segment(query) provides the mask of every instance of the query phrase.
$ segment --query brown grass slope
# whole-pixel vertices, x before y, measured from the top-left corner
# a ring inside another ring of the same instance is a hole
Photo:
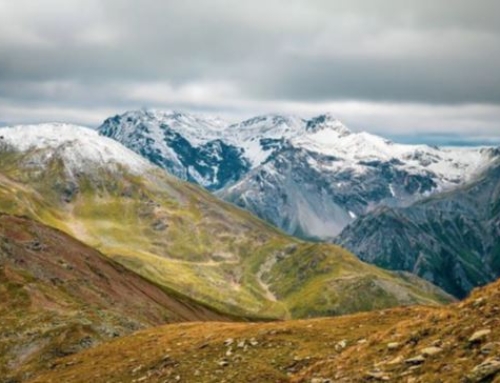
[[[330,318],[255,324],[231,323],[196,323],[164,326],[139,332],[76,355],[60,359],[52,369],[39,376],[34,382],[284,382],[362,382],[366,381],[423,382],[500,382],[500,281],[474,292],[465,302],[443,307],[431,307],[415,306]]]
[[[172,322],[229,319],[185,298],[171,294],[133,273],[89,247],[61,232],[28,219],[0,214],[0,381],[15,381],[35,370],[49,365],[54,358],[74,353],[97,344],[104,340],[130,333],[135,330]]]

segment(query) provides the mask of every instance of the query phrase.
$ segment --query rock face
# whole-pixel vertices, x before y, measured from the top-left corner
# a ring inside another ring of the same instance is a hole
[[[174,112],[161,112],[149,110],[130,112],[107,119],[99,129],[101,135],[113,138],[124,144],[129,148],[181,179],[196,183],[210,190],[216,190],[241,178],[250,168],[249,162],[243,155],[243,150],[222,139],[221,131],[227,124],[220,120],[216,119],[203,118]]]
[[[400,145],[371,134],[352,132],[330,115],[321,115],[307,120],[295,116],[264,115],[231,125],[215,119],[174,112],[143,110],[130,112],[107,119],[99,129],[100,134],[111,137],[182,179],[196,183],[216,193],[222,198],[248,210],[289,233],[307,239],[331,239],[356,218],[380,206],[405,206],[430,194],[462,184],[500,153],[485,149],[443,149],[422,145]]]
[[[419,275],[458,297],[463,297],[475,286],[482,285],[497,278],[500,274],[500,160],[496,162],[474,180],[461,187],[449,192],[430,197],[404,208],[380,208],[362,217],[343,230],[335,242],[352,251],[365,261],[390,269],[406,270]]]

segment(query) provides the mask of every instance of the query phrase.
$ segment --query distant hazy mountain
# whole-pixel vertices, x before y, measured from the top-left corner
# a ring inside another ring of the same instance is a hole
[[[222,198],[248,210],[291,234],[311,239],[331,239],[356,218],[380,206],[406,206],[429,195],[461,185],[475,176],[499,156],[494,150],[473,148],[441,148],[424,145],[408,145],[398,144],[366,132],[354,133],[330,115],[323,115],[307,120],[292,116],[267,115],[253,118],[237,124],[227,124],[218,119],[171,112],[140,110],[107,119],[99,129],[100,134],[113,138],[180,178],[197,183],[214,192]]]
[[[346,228],[337,239],[337,243],[351,250],[362,259],[388,269],[406,270],[421,276],[459,297],[463,297],[474,287],[494,280],[500,276],[500,159],[470,182],[449,192],[439,194],[415,203],[405,208],[380,208],[360,218]],[[494,154],[498,155],[500,151],[496,150]]]

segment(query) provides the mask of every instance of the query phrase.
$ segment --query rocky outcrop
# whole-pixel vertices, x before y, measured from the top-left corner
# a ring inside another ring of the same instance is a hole
[[[431,197],[405,208],[380,208],[359,219],[346,228],[335,241],[340,245],[347,248],[366,261],[388,269],[405,270],[416,274],[434,283],[458,297],[463,297],[475,286],[483,285],[497,278],[500,274],[500,162],[498,162],[473,181],[452,191]]]

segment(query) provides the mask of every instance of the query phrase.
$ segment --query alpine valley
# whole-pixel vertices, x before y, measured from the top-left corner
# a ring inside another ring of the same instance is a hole
[[[464,297],[472,288],[492,281],[500,275],[499,231],[498,222],[500,149],[487,147],[457,148],[399,144],[365,132],[354,133],[329,114],[307,119],[291,116],[270,115],[253,118],[237,124],[229,124],[217,119],[166,111],[140,110],[129,112],[107,119],[99,129],[100,134],[111,137],[155,163],[181,178],[203,186],[225,200],[243,208],[292,235],[315,241],[332,241],[346,247],[362,259],[388,269],[403,270],[419,275],[458,297]]]
[[[304,242],[288,236],[248,213],[211,195],[197,186],[178,180],[115,141],[98,135],[95,130],[61,123],[3,128],[0,161],[0,209],[4,212],[28,217],[64,231],[151,281],[224,312],[245,317],[268,318],[283,318],[338,314],[399,304],[444,302],[450,299],[445,293],[409,274],[388,272],[361,262],[354,256],[336,245]],[[363,295],[354,301],[349,291],[365,286]]]
[[[491,149],[449,149],[399,145],[365,133],[353,133],[328,115],[306,120],[294,117],[266,116],[231,125],[215,119],[176,113],[144,110],[110,118],[98,130],[58,123],[0,128],[0,383],[39,382],[314,382],[407,379],[417,382],[431,381],[445,370],[448,376],[473,382],[493,381],[500,371],[498,353],[498,283],[474,292],[465,302],[457,303],[452,295],[414,274],[419,274],[457,295],[495,278],[498,266],[498,151]],[[415,208],[424,234],[402,224],[385,227],[381,235],[392,235],[392,230],[405,230],[397,246],[413,246],[409,237],[432,241],[432,248],[420,243],[420,255],[391,253],[379,237],[366,229],[354,230],[385,211],[411,214]],[[457,263],[457,270],[469,278],[459,291],[441,273],[446,264],[437,255]],[[337,244],[306,239],[331,239],[343,230],[337,238],[371,262],[399,270],[390,271],[365,262]],[[442,240],[451,225],[455,235],[473,239],[469,247],[460,245],[457,238]],[[403,256],[408,256],[408,262],[390,267]],[[450,241],[464,249],[458,256]],[[371,252],[363,252],[372,242],[378,248]],[[269,217],[254,210],[270,208]],[[366,241],[351,239],[366,234]],[[304,238],[292,237],[279,228]]]

